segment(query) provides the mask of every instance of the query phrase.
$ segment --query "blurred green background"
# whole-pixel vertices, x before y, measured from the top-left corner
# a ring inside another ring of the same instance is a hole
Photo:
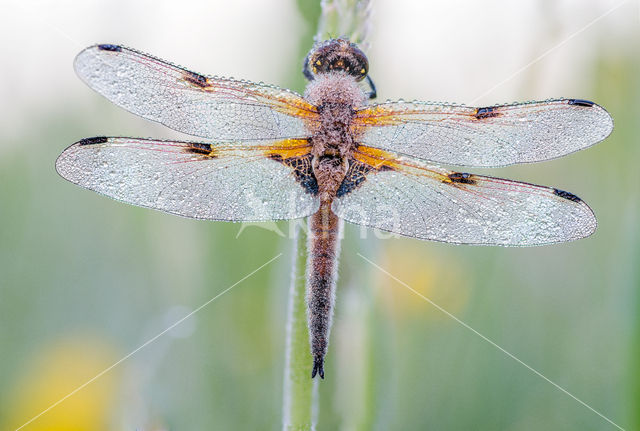
[[[65,147],[83,137],[102,135],[170,137],[179,135],[122,111],[83,85],[72,70],[73,55],[92,43],[117,43],[130,46],[201,72],[268,82],[302,91],[301,60],[310,46],[319,11],[314,1],[262,1],[117,2],[6,2],[2,4],[3,75],[0,90],[0,428],[14,430],[279,253],[283,256],[23,428],[27,430],[198,430],[280,429],[281,424],[285,321],[291,259],[288,223],[277,224],[284,237],[269,229],[235,224],[194,221],[122,204],[69,184],[55,173],[54,160]],[[593,148],[554,161],[485,172],[573,191],[590,204],[599,219],[596,235],[574,243],[523,249],[454,246],[400,239],[360,239],[360,228],[347,226],[326,377],[320,384],[319,430],[617,429],[608,422],[367,263],[360,252],[625,429],[640,429],[640,298],[640,233],[638,222],[640,199],[640,13],[637,2],[570,0],[556,1],[426,2],[374,1],[369,58],[379,97],[434,100],[482,105],[563,96],[594,100],[608,109],[617,124],[611,138]]]

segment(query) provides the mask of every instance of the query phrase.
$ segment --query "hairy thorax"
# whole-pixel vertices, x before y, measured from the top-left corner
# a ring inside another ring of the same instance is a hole
[[[319,117],[317,122],[309,124],[312,147],[313,161],[313,170],[316,178],[321,199],[324,201],[333,199],[338,188],[342,182],[349,166],[349,156],[355,145],[355,138],[351,124],[355,111],[364,105],[366,96],[352,76],[342,72],[327,72],[316,76],[314,80],[310,82],[305,93],[306,100],[318,107]]]

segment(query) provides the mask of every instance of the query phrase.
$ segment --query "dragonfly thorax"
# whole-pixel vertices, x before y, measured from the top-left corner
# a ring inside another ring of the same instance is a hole
[[[366,97],[354,77],[344,72],[328,72],[319,75],[309,83],[305,96],[308,101],[316,106],[319,115],[315,121],[308,124],[314,159],[313,168],[321,196],[333,197],[345,176],[348,168],[349,156],[355,147],[356,138],[352,124],[356,111],[364,105]]]

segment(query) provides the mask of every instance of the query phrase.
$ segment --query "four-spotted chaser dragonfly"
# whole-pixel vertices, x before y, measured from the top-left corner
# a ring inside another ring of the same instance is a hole
[[[582,99],[560,99],[476,108],[449,104],[398,101],[373,104],[368,101],[376,95],[365,54],[348,40],[334,39],[316,44],[305,59],[303,72],[310,81],[304,95],[262,83],[201,75],[131,49],[116,45],[96,45],[83,50],[74,61],[77,74],[93,89],[126,110],[203,140],[197,141],[160,140],[119,137],[84,138],[66,149],[55,162],[58,173],[69,181],[121,201],[196,219],[254,222],[309,217],[308,307],[313,376],[324,377],[323,365],[327,347],[335,291],[340,219],[414,238],[461,244],[531,246],[574,240],[593,234],[597,222],[591,209],[577,195],[555,188],[445,169],[435,164],[494,167],[553,159],[587,147],[605,139],[613,129],[612,119],[602,107]],[[363,89],[366,79],[371,91]]]

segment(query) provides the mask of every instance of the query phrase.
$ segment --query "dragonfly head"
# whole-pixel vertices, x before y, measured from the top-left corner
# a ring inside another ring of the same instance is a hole
[[[341,71],[353,76],[358,82],[366,77],[368,72],[368,61],[366,56],[362,50],[355,44],[345,39],[331,39],[315,45],[305,59],[305,70],[308,70],[312,75],[316,75],[333,71]]]

